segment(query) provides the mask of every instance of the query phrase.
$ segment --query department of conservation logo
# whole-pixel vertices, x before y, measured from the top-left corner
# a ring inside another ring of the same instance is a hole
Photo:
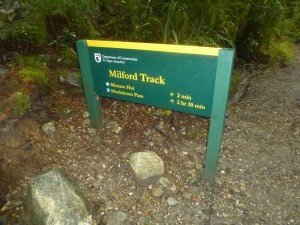
[[[94,57],[96,62],[99,63],[102,61],[102,58],[100,53],[94,53]]]

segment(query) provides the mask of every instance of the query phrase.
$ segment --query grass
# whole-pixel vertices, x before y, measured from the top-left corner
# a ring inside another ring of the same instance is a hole
[[[231,84],[229,92],[230,95],[234,95],[232,94],[236,93],[237,90],[240,82],[241,82],[241,80],[239,72],[235,71],[233,71],[232,76]]]
[[[46,75],[46,71],[38,68],[26,67],[28,68],[25,68],[21,69],[19,73],[22,78],[25,82],[32,82],[38,85],[45,86],[49,85],[48,84],[48,80]]]
[[[273,43],[272,47],[270,51],[270,54],[272,61],[278,61],[283,65],[287,65],[294,57],[295,51],[294,53],[295,45],[290,39],[284,39],[277,43]]]
[[[15,92],[13,99],[13,116],[16,117],[22,116],[30,107],[31,106],[31,102],[30,97],[26,94],[22,92]]]
[[[60,62],[60,63],[64,65],[64,66],[71,67],[78,67],[78,61],[76,53],[70,48],[63,48],[60,52],[60,57],[61,55]]]
[[[47,77],[48,69],[40,56],[27,56],[17,55],[13,60],[11,64],[12,66],[20,69],[19,74],[20,78],[26,83],[31,82],[39,86],[44,87],[49,85],[49,81]]]
[[[12,63],[11,63],[13,67],[22,68],[29,67],[43,69],[45,68],[45,66],[42,61],[42,58],[39,56],[26,56],[18,55],[13,59]]]

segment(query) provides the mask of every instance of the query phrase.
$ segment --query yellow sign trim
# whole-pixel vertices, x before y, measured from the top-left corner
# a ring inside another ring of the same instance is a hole
[[[162,44],[147,43],[131,42],[110,41],[88,40],[87,40],[87,45],[90,47],[99,47],[110,48],[127,49],[140,50],[153,51],[164,52],[181,53],[192,54],[201,55],[218,56],[220,48],[205,47],[191,46],[178,45]]]

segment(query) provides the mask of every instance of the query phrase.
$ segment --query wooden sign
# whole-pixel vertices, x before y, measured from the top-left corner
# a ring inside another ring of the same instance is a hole
[[[234,55],[234,51],[230,49],[215,48],[175,45],[104,41],[80,40],[77,44],[78,55],[88,108],[92,126],[96,128],[100,128],[102,124],[102,115],[98,96],[111,98],[163,108],[187,113],[210,118],[210,125],[204,173],[204,177],[213,184],[216,171],[223,130]]]

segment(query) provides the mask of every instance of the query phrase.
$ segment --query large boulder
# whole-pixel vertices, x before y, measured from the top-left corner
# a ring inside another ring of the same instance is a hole
[[[56,168],[33,179],[29,184],[29,190],[27,204],[30,220],[32,225],[94,225],[96,224],[88,210],[84,199],[79,195],[76,189],[61,171]]]
[[[130,164],[137,182],[142,185],[146,185],[153,184],[164,174],[164,164],[161,158],[154,152],[148,151],[144,151],[146,152],[139,152],[133,153],[130,157]]]

